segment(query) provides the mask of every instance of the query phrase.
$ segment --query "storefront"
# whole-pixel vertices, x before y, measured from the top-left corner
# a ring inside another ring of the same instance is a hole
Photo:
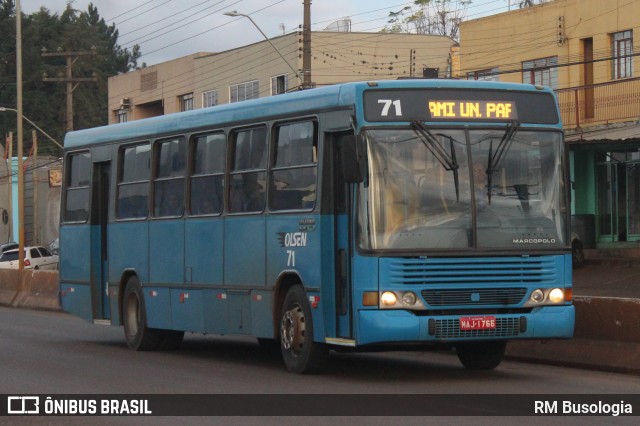
[[[571,167],[573,229],[579,233],[587,248],[631,248],[640,247],[640,125],[636,123],[632,125],[567,135],[566,140],[568,144]]]

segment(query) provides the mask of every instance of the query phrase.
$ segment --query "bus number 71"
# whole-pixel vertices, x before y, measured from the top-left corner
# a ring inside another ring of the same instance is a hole
[[[380,99],[379,98],[378,103],[384,105],[382,109],[381,116],[385,117],[389,115],[389,111],[392,105],[394,107],[395,115],[395,116],[399,117],[402,116],[401,101],[399,100],[386,100]]]

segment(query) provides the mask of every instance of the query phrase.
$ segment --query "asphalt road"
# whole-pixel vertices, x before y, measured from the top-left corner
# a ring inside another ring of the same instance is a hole
[[[0,394],[295,394],[585,394],[640,394],[640,377],[628,375],[505,361],[495,371],[477,372],[464,370],[454,355],[447,353],[401,352],[368,354],[332,354],[327,371],[321,375],[302,376],[287,373],[278,357],[268,354],[253,339],[247,338],[187,335],[181,350],[172,352],[135,352],[128,349],[124,341],[122,328],[94,325],[64,313],[24,310],[0,307]],[[608,417],[606,423],[632,423],[633,418]],[[325,424],[328,418],[305,419],[304,424]],[[224,424],[248,424],[239,418],[227,418]],[[115,418],[101,418],[97,423],[110,424],[115,422]],[[50,418],[40,424],[57,424]],[[76,418],[67,423],[84,424]],[[30,418],[28,424],[38,423],[38,419]],[[444,418],[439,418],[438,424],[447,424]],[[272,425],[283,423],[272,418]],[[197,418],[189,418],[188,424],[195,422]],[[590,417],[594,425],[598,418]],[[376,424],[390,424],[388,420]]]

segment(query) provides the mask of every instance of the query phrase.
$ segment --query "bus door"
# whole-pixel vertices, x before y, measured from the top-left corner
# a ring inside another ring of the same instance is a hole
[[[353,247],[350,243],[352,231],[351,215],[352,203],[351,186],[346,183],[343,176],[341,153],[339,149],[340,143],[334,143],[347,134],[340,134],[335,137],[331,146],[335,147],[333,165],[333,198],[335,262],[335,294],[337,337],[342,338],[353,338],[352,323],[352,291],[351,262]]]
[[[94,162],[91,215],[91,245],[90,249],[91,265],[91,294],[93,319],[110,319],[110,314],[108,290],[108,258],[107,241],[110,183],[110,162]]]

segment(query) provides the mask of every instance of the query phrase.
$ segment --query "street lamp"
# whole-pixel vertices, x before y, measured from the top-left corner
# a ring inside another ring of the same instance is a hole
[[[28,122],[47,137],[48,138],[55,143],[58,147],[63,148],[63,146],[56,140],[48,134],[42,129],[38,126],[32,121],[28,118],[22,114],[22,118]],[[0,107],[0,112],[11,111],[18,113],[18,110],[11,108],[4,107]]]
[[[287,60],[271,41],[267,36],[250,16],[236,11],[231,11],[229,12],[225,12],[224,15],[232,17],[243,17],[248,18],[251,22],[258,30],[269,43],[278,54],[285,62],[297,77],[302,81],[298,71],[292,67],[290,63]]]

